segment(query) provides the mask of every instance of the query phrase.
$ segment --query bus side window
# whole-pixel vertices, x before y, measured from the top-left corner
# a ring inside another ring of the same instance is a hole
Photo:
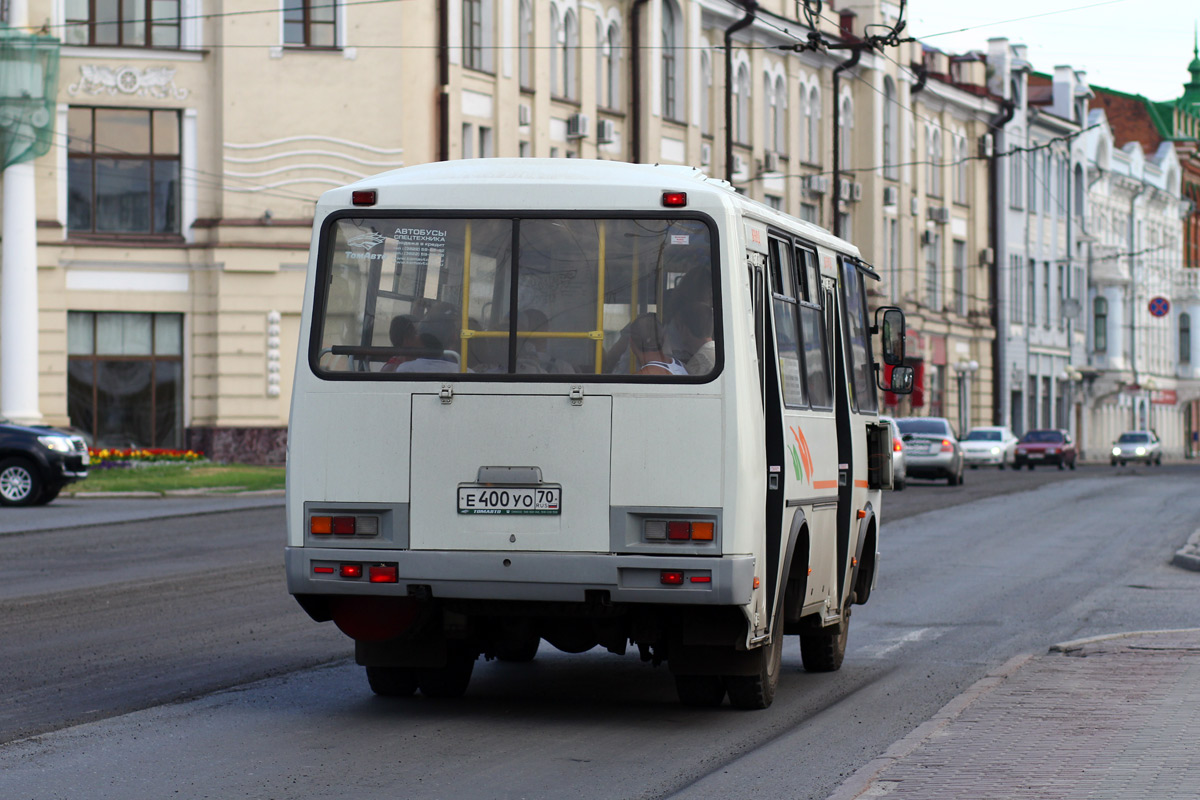
[[[801,363],[795,282],[791,247],[781,239],[771,238],[770,243],[770,267],[779,376],[785,405],[790,408],[807,408],[801,371]]]
[[[804,302],[799,303],[800,337],[803,347],[804,372],[808,394],[812,407],[824,409],[833,408],[832,393],[830,383],[831,371],[828,364],[827,334],[824,315],[821,306],[821,289],[816,252],[803,248],[796,248],[797,277],[802,279],[803,286],[799,287]]]
[[[849,370],[851,381],[853,406],[860,411],[873,411],[878,408],[873,378],[873,371],[863,278],[854,262],[842,259],[842,297],[846,312],[845,328],[848,338]]]

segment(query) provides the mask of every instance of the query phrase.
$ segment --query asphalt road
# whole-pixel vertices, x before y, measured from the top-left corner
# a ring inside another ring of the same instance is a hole
[[[0,797],[229,797],[594,798],[826,797],[846,776],[918,725],[985,673],[1020,653],[1041,651],[1053,642],[1122,630],[1198,626],[1195,596],[1200,574],[1168,566],[1171,555],[1200,524],[1199,468],[1185,465],[1115,471],[1098,465],[1071,472],[968,471],[964,487],[918,483],[884,497],[881,578],[870,605],[856,608],[843,670],[820,676],[803,672],[795,643],[787,645],[780,690],[773,707],[757,713],[679,707],[668,671],[600,651],[570,657],[547,646],[531,665],[480,663],[467,696],[457,701],[373,698],[344,638],[332,626],[312,624],[282,591],[282,509],[264,509],[0,538],[0,638],[9,689],[0,704]]]

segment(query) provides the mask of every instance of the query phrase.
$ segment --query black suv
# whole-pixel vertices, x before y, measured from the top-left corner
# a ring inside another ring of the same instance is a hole
[[[86,442],[79,436],[47,426],[24,426],[0,420],[0,504],[10,506],[44,505],[56,498],[64,485],[87,478],[90,459]]]

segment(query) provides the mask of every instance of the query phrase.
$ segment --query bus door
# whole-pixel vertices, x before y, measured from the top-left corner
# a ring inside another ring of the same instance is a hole
[[[843,598],[851,530],[853,502],[853,456],[850,385],[847,371],[845,312],[841,289],[845,275],[839,275],[836,280],[824,280],[825,310],[827,328],[830,338],[830,355],[833,366],[833,385],[837,438],[837,492],[838,498],[836,531],[837,595],[839,604]]]

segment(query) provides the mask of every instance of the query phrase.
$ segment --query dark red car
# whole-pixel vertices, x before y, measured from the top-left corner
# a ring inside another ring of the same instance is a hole
[[[1061,429],[1039,429],[1026,432],[1016,446],[1014,464],[1016,469],[1026,466],[1031,470],[1041,464],[1056,464],[1060,470],[1070,466],[1073,471],[1076,467],[1077,449],[1069,432]]]

